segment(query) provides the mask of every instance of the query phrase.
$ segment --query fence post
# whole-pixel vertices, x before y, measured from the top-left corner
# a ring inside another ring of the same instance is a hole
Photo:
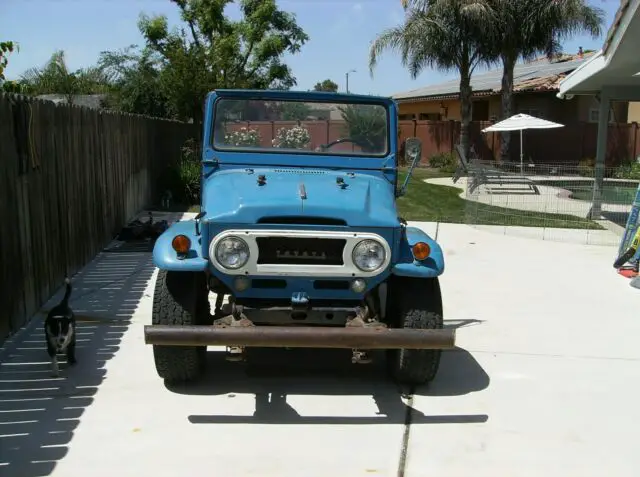
[[[633,140],[633,162],[635,162],[637,157],[637,139],[638,123],[634,121],[632,124],[634,129]]]

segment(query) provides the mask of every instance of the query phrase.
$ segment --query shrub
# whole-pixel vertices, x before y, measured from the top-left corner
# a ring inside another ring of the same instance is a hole
[[[595,172],[595,159],[591,158],[585,158],[580,160],[578,166],[578,174],[582,176],[593,177]]]
[[[200,203],[200,194],[201,164],[196,153],[196,148],[189,144],[186,144],[182,149],[182,155],[178,170],[181,187],[180,195],[183,203],[191,205]]]
[[[623,179],[640,180],[640,163],[636,162],[620,165],[614,172],[613,175],[614,178]]]
[[[446,152],[433,155],[429,158],[429,167],[436,168],[443,172],[452,173],[456,171],[457,165],[456,155],[452,152]]]
[[[306,148],[309,144],[311,140],[311,136],[306,128],[300,126],[296,126],[291,128],[280,128],[277,132],[276,137],[272,141],[273,146],[281,148],[302,149]]]
[[[387,119],[385,109],[379,106],[369,105],[350,105],[338,108],[346,125],[344,134],[358,143],[364,152],[371,152],[378,153],[385,150],[387,130]]]
[[[198,204],[200,200],[200,190],[201,164],[197,154],[197,147],[194,139],[189,139],[185,143],[181,150],[181,155],[177,162],[167,167],[162,173],[160,179],[160,191],[161,197],[167,191],[171,191],[172,202],[184,205],[191,205]]]
[[[238,130],[230,133],[226,133],[224,140],[226,144],[234,146],[259,146],[261,141],[261,137],[259,131],[256,129],[252,129],[245,127],[243,127]]]

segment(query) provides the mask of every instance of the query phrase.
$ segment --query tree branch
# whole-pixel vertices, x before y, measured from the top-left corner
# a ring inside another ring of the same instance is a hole
[[[236,70],[236,74],[237,74],[244,69],[253,50],[255,46],[255,40],[252,40],[249,46],[245,55],[240,64]]]
[[[186,23],[188,23],[195,45],[199,48],[201,47],[201,44],[198,37],[196,33],[194,24],[192,20],[190,20]]]

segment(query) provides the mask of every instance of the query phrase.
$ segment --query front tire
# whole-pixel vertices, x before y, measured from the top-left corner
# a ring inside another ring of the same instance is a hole
[[[437,278],[425,279],[402,277],[393,277],[389,289],[389,304],[387,311],[388,320],[392,327],[401,328],[424,329],[443,329],[442,303],[440,287]],[[417,350],[413,349],[388,350],[387,360],[392,378],[401,385],[416,386],[431,382],[436,376],[439,368],[442,350],[436,349]]]
[[[180,272],[160,270],[155,285],[152,320],[153,325],[185,326],[210,324],[210,308],[208,298],[208,291],[205,273]],[[153,345],[154,360],[157,374],[169,384],[192,381],[200,377],[204,371],[206,360],[206,346],[175,346]]]

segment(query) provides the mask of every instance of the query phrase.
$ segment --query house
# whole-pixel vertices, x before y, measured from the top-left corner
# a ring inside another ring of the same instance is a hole
[[[593,57],[594,52],[583,52],[581,48],[576,55],[564,54],[550,61],[545,57],[524,63],[517,64],[514,71],[514,82],[513,113],[524,113],[565,124],[580,121],[598,123],[599,107],[595,96],[582,96],[576,102],[560,101],[556,96],[561,81],[569,74]],[[445,82],[391,95],[398,103],[400,120],[414,119],[419,120],[460,120],[459,78]],[[473,74],[471,80],[473,93],[472,106],[472,121],[494,121],[502,119],[501,108],[501,96],[502,66],[486,72]],[[612,104],[609,113],[609,121],[614,122],[628,122],[628,102],[617,102]],[[635,115],[640,116],[639,107]]]
[[[72,95],[72,104],[79,106],[87,107],[93,109],[102,109],[105,100],[107,95],[103,94],[92,94],[88,95]],[[68,95],[60,94],[44,94],[36,96],[37,99],[51,101],[57,104],[69,104],[69,99]]]

